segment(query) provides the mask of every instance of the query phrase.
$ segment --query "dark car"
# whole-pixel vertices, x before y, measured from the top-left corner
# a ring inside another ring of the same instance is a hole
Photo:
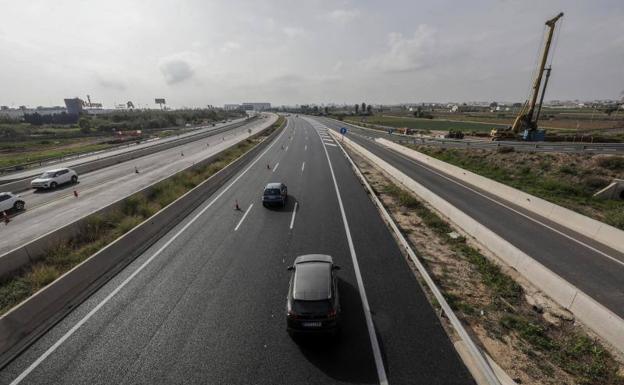
[[[339,326],[340,308],[336,271],[340,267],[333,264],[332,256],[319,254],[311,254],[297,257],[293,265],[287,268],[292,272],[287,300],[287,330],[291,335],[310,333],[329,333],[333,335],[337,334]]]
[[[287,187],[284,183],[270,183],[265,186],[262,198],[263,205],[266,207],[270,205],[278,205],[285,206],[286,202],[288,198]]]

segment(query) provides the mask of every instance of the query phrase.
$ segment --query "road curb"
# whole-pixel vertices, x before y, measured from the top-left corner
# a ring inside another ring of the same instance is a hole
[[[545,200],[504,184],[485,177],[406,147],[382,138],[376,138],[375,142],[425,164],[435,169],[492,194],[502,199],[548,219],[560,225],[601,243],[620,252],[624,253],[624,231]]]
[[[206,180],[177,199],[173,202],[63,275],[59,278],[0,317],[0,369],[5,366],[20,353],[120,271],[198,207],[211,195],[248,164],[284,130],[284,124],[262,141]],[[208,163],[230,148],[206,159],[203,163]]]

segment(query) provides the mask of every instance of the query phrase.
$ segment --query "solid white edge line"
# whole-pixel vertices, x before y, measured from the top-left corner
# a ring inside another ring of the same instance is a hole
[[[38,358],[15,379],[9,385],[17,385],[29,374],[35,369],[49,356],[85,323],[137,275],[147,266],[203,214],[241,178],[267,153],[286,131],[291,120],[287,120],[287,124],[282,132],[267,148],[264,152],[260,155],[240,174],[228,185],[205,207],[197,214],[138,268],[87,314]]]
[[[297,210],[298,204],[298,202],[295,202],[292,215],[290,224],[289,228],[293,230],[295,218]]]
[[[252,202],[245,212],[242,217],[239,221],[234,230],[235,231],[237,231],[241,225],[252,208],[254,204]]]
[[[462,340],[466,345],[470,353],[480,366],[482,372],[486,377],[490,384],[500,385],[500,382],[489,362],[485,358],[466,330],[461,322],[457,317],[422,263],[419,259],[387,210],[379,199],[375,194],[374,191],[357,166],[341,145],[340,148],[356,173],[370,194],[369,195],[386,221],[390,226],[400,242],[407,252],[409,257],[416,266],[427,285],[447,316]]]
[[[367,298],[354,246],[344,208],[331,161],[327,149],[323,145],[335,189],[345,230],[356,278],[361,299],[370,340],[380,385],[387,385],[389,384],[385,370],[382,357],[373,322],[369,304]]]
[[[552,227],[513,208],[474,189],[443,174],[422,164],[414,159],[400,153],[378,143],[379,145],[414,164],[450,181],[501,206],[542,226],[562,236],[603,256],[620,265],[624,266],[624,262],[601,251],[571,236]]]
[[[274,167],[272,171],[275,172],[277,169],[279,165],[279,161]]]

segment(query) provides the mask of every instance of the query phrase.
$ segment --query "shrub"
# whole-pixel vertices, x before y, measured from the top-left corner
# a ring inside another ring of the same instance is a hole
[[[606,168],[613,171],[624,171],[624,157],[620,156],[608,156],[610,157],[599,158],[597,162],[600,167]]]

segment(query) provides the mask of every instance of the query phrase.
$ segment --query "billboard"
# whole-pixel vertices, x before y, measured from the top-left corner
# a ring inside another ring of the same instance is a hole
[[[166,104],[165,99],[163,98],[156,98],[155,101],[156,104]]]

